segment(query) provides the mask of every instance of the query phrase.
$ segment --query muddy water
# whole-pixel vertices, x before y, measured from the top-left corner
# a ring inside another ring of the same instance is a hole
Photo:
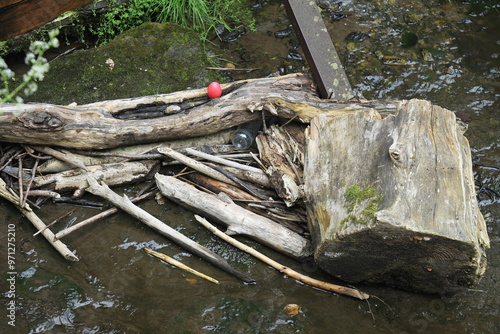
[[[347,1],[339,7],[333,1],[324,18],[356,92],[368,98],[424,98],[456,112],[468,122],[469,129],[467,133],[473,153],[481,210],[487,222],[492,247],[488,251],[488,268],[482,281],[472,289],[428,296],[382,287],[359,287],[383,300],[371,299],[370,304],[314,289],[284,277],[269,267],[223,243],[198,226],[190,212],[171,203],[159,205],[153,200],[140,205],[170,225],[225,257],[235,266],[257,280],[256,284],[244,284],[203,262],[124,214],[118,214],[67,237],[65,241],[80,258],[78,263],[67,263],[39,236],[33,238],[34,228],[7,203],[0,202],[2,290],[0,333],[337,333],[498,333],[500,329],[499,309],[500,301],[500,203],[497,195],[500,191],[499,103],[500,42],[498,13],[470,14],[466,6],[434,1],[424,6],[421,1]],[[270,1],[257,6],[258,24],[256,33],[244,35],[232,42],[218,44],[214,51],[240,68],[257,68],[250,72],[227,72],[228,76],[234,79],[300,71],[306,68],[294,36],[287,34],[288,22],[278,2]],[[142,247],[148,247],[165,253],[219,280],[219,286],[195,277],[145,254]],[[292,267],[317,278],[336,282],[313,266],[297,264],[254,243],[249,244]],[[15,271],[16,327],[11,327],[6,316],[9,298],[9,271]],[[9,224],[15,224],[15,263],[13,269],[5,269],[8,251],[6,238]],[[55,230],[94,215],[99,209],[79,208],[56,226]],[[40,214],[43,221],[51,221],[69,211],[71,207],[63,205],[46,205]],[[282,308],[291,302],[300,305],[300,313],[294,316],[287,315]],[[400,38],[407,33],[408,41]]]

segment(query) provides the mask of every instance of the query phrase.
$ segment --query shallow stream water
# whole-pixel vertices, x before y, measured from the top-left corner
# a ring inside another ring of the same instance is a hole
[[[257,284],[244,284],[186,252],[125,214],[119,213],[69,236],[64,240],[81,260],[71,264],[60,257],[41,236],[33,237],[35,230],[10,204],[0,200],[1,307],[0,333],[391,333],[500,333],[500,197],[500,135],[499,131],[500,21],[498,11],[471,13],[468,6],[446,1],[345,1],[340,5],[333,1],[324,6],[323,16],[355,91],[367,98],[425,99],[456,112],[470,126],[467,135],[471,146],[480,207],[487,224],[492,247],[487,251],[488,268],[482,281],[475,287],[451,294],[425,295],[383,287],[358,286],[363,290],[382,299],[371,298],[368,303],[315,289],[283,276],[268,266],[222,242],[197,224],[192,213],[170,202],[160,205],[152,200],[139,205],[168,224],[211,249],[256,280]],[[278,1],[257,2],[255,9],[258,19],[256,32],[248,32],[229,42],[214,41],[214,52],[239,67],[256,69],[252,71],[229,71],[225,74],[233,80],[308,70],[284,12]],[[143,247],[161,251],[219,280],[222,284],[216,285],[166,264],[146,254]],[[301,265],[257,244],[243,240],[284,264],[316,278],[339,283],[311,265]],[[15,271],[16,327],[8,325],[9,272]],[[98,213],[95,209],[79,208],[55,227],[56,231]],[[69,211],[71,206],[46,204],[39,214],[43,220],[49,222]],[[7,235],[9,224],[15,224],[15,267],[7,271]],[[298,304],[300,308],[298,315],[287,315],[283,308],[288,304]]]

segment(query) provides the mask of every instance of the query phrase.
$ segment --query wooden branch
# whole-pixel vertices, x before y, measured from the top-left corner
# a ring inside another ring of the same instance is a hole
[[[184,155],[180,153],[169,148],[159,148],[158,151],[159,152],[174,159],[199,172],[209,176],[215,179],[226,183],[237,187],[237,184],[219,172],[209,167],[202,163]]]
[[[114,205],[171,240],[183,248],[207,261],[228,273],[246,282],[254,282],[253,279],[231,267],[223,258],[206,248],[200,245],[164,223],[144,210],[135,205],[125,196],[121,197],[113,191],[105,184],[99,184],[94,177],[88,176],[87,180],[89,185],[86,189],[86,191],[100,197],[104,198]]]
[[[223,166],[221,168],[229,172],[234,175],[240,179],[254,183],[258,185],[260,185],[267,188],[272,188],[272,186],[269,179],[267,175],[259,173],[254,173],[249,171],[245,171],[240,169],[231,167]]]
[[[89,225],[113,214],[119,210],[113,207],[85,220],[78,223],[59,232],[54,235],[54,240],[58,240],[85,226]],[[143,200],[148,198],[158,192],[153,191],[131,199],[131,203],[136,203]]]
[[[215,193],[223,192],[229,195],[233,200],[238,199],[238,200],[255,201],[260,201],[260,199],[251,195],[244,191],[238,188],[228,184],[208,177],[202,174],[198,173],[192,173],[187,176],[188,179],[205,188]]]
[[[170,257],[165,254],[158,252],[155,251],[148,248],[142,248],[146,251],[145,252],[162,260],[172,265],[189,272],[195,275],[205,279],[213,283],[218,284],[219,284],[219,281],[213,278],[195,270],[184,264]]]
[[[110,185],[120,185],[137,182],[145,179],[159,169],[159,161],[147,160],[145,161],[127,162],[104,165],[90,166],[87,167],[88,172],[83,172],[79,169],[59,173],[36,177],[33,183],[33,187],[38,188],[43,186],[58,191],[82,189],[87,187],[87,177],[90,173],[94,177],[105,182]]]
[[[74,167],[83,169],[83,170],[87,171],[86,165],[79,159],[70,152],[66,150],[57,150],[50,147],[42,146],[32,146],[32,148],[38,151],[52,156],[57,159],[62,161]]]
[[[263,173],[261,169],[246,165],[241,164],[236,162],[221,158],[213,155],[207,154],[191,148],[186,148],[185,151],[190,154],[206,160],[218,163],[222,165],[228,166],[241,169],[247,171],[253,172],[254,173],[258,173],[263,175],[263,177],[267,177],[268,176],[264,173]]]
[[[73,155],[87,166],[115,163],[122,162],[130,160],[130,155],[141,155],[161,147],[179,148],[182,147],[194,147],[207,145],[209,146],[227,143],[230,141],[233,131],[232,129],[230,129],[201,137],[189,138],[145,144],[131,145],[117,148],[106,151],[98,151],[99,155],[92,155],[88,152],[83,152],[73,153]],[[52,173],[56,173],[68,170],[73,168],[68,164],[56,159],[51,159],[42,164],[38,169],[38,172],[43,174]],[[142,158],[141,160],[150,160]]]
[[[275,114],[285,118],[292,118],[296,117],[304,123],[309,123],[315,117],[322,114],[328,117],[334,117],[351,114],[360,111],[366,113],[374,111],[382,115],[392,114],[396,112],[399,101],[389,100],[361,100],[357,102],[351,100],[345,101],[320,99],[313,96],[304,96],[297,98],[288,94],[288,96],[277,96],[262,98],[260,104],[266,105],[269,110],[271,105]]]
[[[363,300],[367,299],[371,296],[359,290],[337,285],[315,279],[299,273],[275,261],[261,253],[242,243],[224,233],[208,222],[205,218],[195,215],[196,220],[217,236],[234,246],[246,252],[288,276],[308,285],[329,291]]]
[[[0,196],[6,199],[16,206],[17,209],[36,227],[52,246],[66,259],[72,261],[78,261],[78,257],[73,254],[65,244],[60,241],[54,241],[54,234],[48,229],[44,223],[31,209],[27,203],[22,208],[20,205],[20,201],[18,197],[11,194],[7,191],[7,186],[4,181],[0,177]]]
[[[231,202],[230,203],[223,201],[216,196],[197,190],[195,187],[185,183],[173,177],[156,174],[156,183],[162,194],[171,200],[191,209],[197,212],[201,212],[205,215],[228,226],[227,234],[239,234],[249,236],[266,245],[294,258],[303,259],[311,254],[311,246],[308,240],[273,221],[269,219],[253,213]]]

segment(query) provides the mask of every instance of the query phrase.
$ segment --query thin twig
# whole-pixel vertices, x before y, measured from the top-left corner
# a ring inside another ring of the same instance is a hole
[[[195,270],[184,264],[170,257],[165,254],[158,252],[155,251],[148,248],[143,248],[147,253],[156,257],[166,262],[179,268],[187,271],[195,275],[205,279],[213,283],[218,284],[219,284],[219,281],[213,278]]]
[[[60,239],[81,228],[113,214],[119,210],[117,208],[113,207],[94,216],[82,221],[55,234],[54,241]],[[131,200],[132,203],[136,203],[143,200],[153,196],[157,191],[152,191],[132,199]]]
[[[219,156],[215,156],[190,148],[186,148],[185,151],[190,154],[204,159],[224,165],[252,172],[264,174],[261,169],[246,165],[241,164],[222,158]]]
[[[36,159],[34,165],[32,169],[32,174],[26,189],[26,192],[21,205],[23,208],[26,203],[30,190],[33,180],[34,180],[37,167],[38,167],[39,159]]]
[[[74,209],[71,210],[65,214],[58,218],[57,218],[43,228],[38,231],[37,232],[32,235],[35,236],[39,234],[52,226],[64,218],[71,214],[76,210]]]
[[[19,204],[21,207],[25,207],[21,204],[24,203],[25,203],[23,191],[23,177],[22,173],[23,173],[22,159],[20,156],[18,159],[18,175],[19,193]]]
[[[363,300],[369,299],[370,295],[358,290],[321,281],[315,279],[301,274],[275,261],[261,253],[229,236],[218,229],[201,216],[195,215],[196,220],[204,226],[210,231],[224,240],[236,247],[246,252],[269,265],[288,276],[298,280],[306,284],[322,289],[340,294],[349,296]]]

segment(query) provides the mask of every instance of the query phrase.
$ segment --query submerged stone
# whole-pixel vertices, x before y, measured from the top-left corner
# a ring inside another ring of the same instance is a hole
[[[73,102],[83,104],[104,100],[161,94],[193,88],[201,88],[213,81],[221,81],[220,77],[212,71],[206,69],[209,64],[201,42],[196,32],[175,24],[145,23],[138,27],[125,32],[109,43],[101,47],[79,52],[57,59],[51,63],[50,69],[44,80],[40,82],[38,91],[25,100],[66,105]]]

